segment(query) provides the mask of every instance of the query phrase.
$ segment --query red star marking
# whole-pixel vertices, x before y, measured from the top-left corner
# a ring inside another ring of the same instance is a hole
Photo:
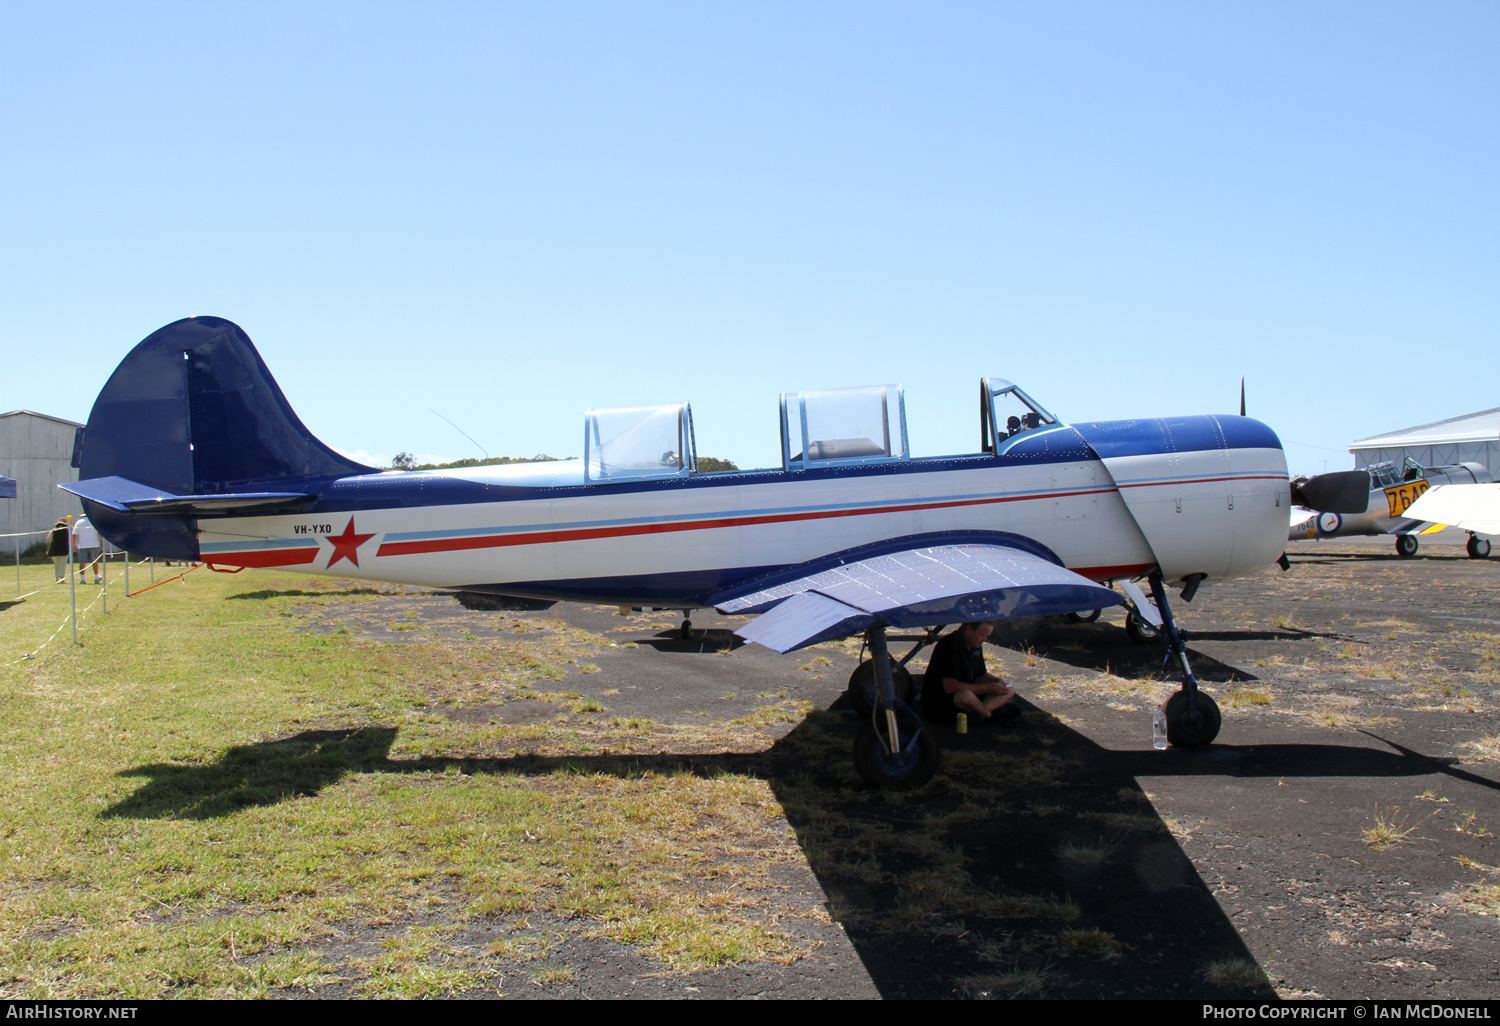
[[[329,535],[324,536],[333,546],[333,553],[326,567],[330,568],[341,559],[347,559],[357,567],[359,566],[357,548],[374,536],[374,533],[366,534],[355,534],[352,515],[342,534],[337,536]]]

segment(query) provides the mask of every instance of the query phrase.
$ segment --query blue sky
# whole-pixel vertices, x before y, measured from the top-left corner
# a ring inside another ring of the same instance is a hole
[[[225,316],[245,327],[308,427],[334,447],[388,458],[402,450],[448,459],[481,454],[444,416],[496,455],[578,455],[586,407],[691,400],[701,452],[756,466],[775,462],[778,392],[894,381],[906,385],[912,450],[922,455],[975,449],[979,377],[1011,377],[1066,420],[1236,410],[1243,375],[1252,412],[1282,435],[1294,472],[1345,468],[1351,439],[1500,404],[1492,382],[1500,298],[1499,7],[1486,3],[461,3],[0,3],[0,340],[0,411],[24,407],[83,421],[100,386],[129,347],[159,326],[191,313]]]

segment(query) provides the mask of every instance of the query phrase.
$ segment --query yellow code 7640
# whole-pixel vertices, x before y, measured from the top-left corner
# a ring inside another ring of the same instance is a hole
[[[1430,482],[1425,479],[1419,479],[1396,486],[1389,487],[1384,490],[1389,506],[1389,516],[1394,518],[1402,515],[1407,508],[1430,487]]]

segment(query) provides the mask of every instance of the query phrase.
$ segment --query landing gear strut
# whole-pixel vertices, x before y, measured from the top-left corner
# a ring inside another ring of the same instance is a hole
[[[878,703],[878,685],[873,659],[864,659],[851,675],[846,694],[852,708],[862,716],[868,716]],[[901,701],[909,703],[917,696],[914,682],[906,666],[922,649],[934,641],[946,625],[935,625],[927,630],[925,634],[907,654],[899,660],[889,655],[895,697]]]
[[[1162,618],[1162,631],[1166,634],[1169,645],[1169,660],[1175,657],[1183,670],[1183,686],[1166,704],[1164,711],[1167,721],[1168,742],[1175,747],[1195,747],[1207,745],[1215,739],[1221,727],[1221,717],[1215,701],[1200,690],[1187,658],[1185,641],[1173,618],[1167,599],[1160,572],[1156,570],[1149,578],[1153,598]]]
[[[938,742],[929,727],[896,695],[892,669],[893,663],[888,652],[884,624],[867,629],[866,638],[870,651],[875,687],[874,704],[855,736],[853,755],[856,771],[869,786],[891,790],[913,789],[926,783],[937,771],[940,760]]]

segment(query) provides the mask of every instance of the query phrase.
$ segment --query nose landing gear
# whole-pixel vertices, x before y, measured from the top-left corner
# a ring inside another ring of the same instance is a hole
[[[1183,686],[1165,705],[1168,741],[1174,747],[1198,747],[1210,744],[1218,735],[1222,720],[1217,705],[1210,696],[1202,692],[1188,662],[1185,641],[1173,618],[1159,570],[1149,576],[1153,599],[1162,617],[1161,631],[1166,634],[1169,645],[1169,660],[1175,658],[1183,670]]]

